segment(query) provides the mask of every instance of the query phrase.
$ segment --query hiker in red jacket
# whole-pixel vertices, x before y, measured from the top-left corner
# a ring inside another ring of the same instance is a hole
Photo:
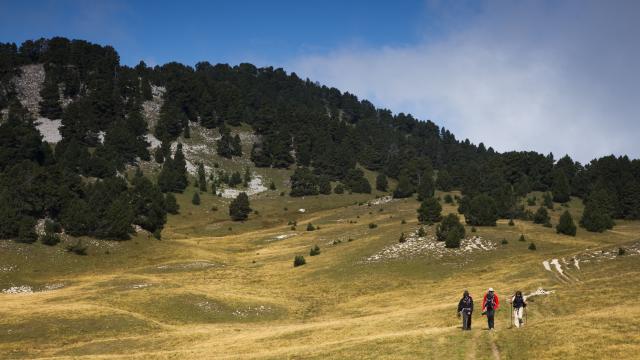
[[[483,310],[482,314],[487,316],[488,324],[488,329],[490,330],[494,329],[494,320],[495,312],[499,307],[499,300],[497,294],[495,294],[493,288],[489,288],[487,293],[484,296],[482,304],[482,310]]]

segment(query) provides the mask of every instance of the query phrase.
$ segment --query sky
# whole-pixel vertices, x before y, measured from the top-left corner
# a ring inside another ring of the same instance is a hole
[[[640,27],[636,25],[640,17],[640,0],[520,0],[324,1],[100,1],[58,0],[0,1],[0,42],[16,42],[43,37],[64,36],[115,46],[124,64],[134,65],[143,59],[149,66],[174,61],[192,65],[200,61],[231,63],[250,62],[260,66],[275,66],[372,101],[377,106],[412,114],[421,120],[429,119],[453,132],[459,138],[483,143],[499,151],[534,150],[546,154],[552,151],[556,158],[567,154],[585,164],[593,158],[613,154],[640,158]]]

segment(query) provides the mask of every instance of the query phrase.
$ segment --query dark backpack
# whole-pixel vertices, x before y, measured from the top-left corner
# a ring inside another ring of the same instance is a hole
[[[516,295],[514,298],[513,305],[514,308],[526,307],[523,296]]]
[[[485,305],[487,310],[493,310],[495,306],[495,301],[494,294],[490,293],[488,293],[486,298],[486,302]]]

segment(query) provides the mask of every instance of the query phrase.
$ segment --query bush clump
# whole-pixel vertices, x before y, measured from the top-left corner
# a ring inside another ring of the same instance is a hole
[[[406,241],[406,237],[404,233],[405,232],[402,232],[399,238],[399,243],[405,243]]]
[[[532,242],[531,242],[528,247],[529,250],[534,251],[537,249],[535,244]]]
[[[453,232],[453,234],[457,237],[458,245],[459,247],[459,242],[465,235],[465,228],[460,222],[458,215],[452,213],[447,215],[437,227],[436,230],[436,236],[439,241],[444,241],[446,242],[449,237],[449,233]],[[455,242],[452,238],[449,243],[454,244]]]
[[[308,223],[307,228],[306,226],[306,231],[315,231],[316,229],[312,223]]]
[[[315,256],[319,255],[321,251],[318,245],[316,244],[315,246],[311,248],[310,252],[310,256]]]
[[[561,216],[558,224],[556,228],[557,233],[571,236],[575,236],[577,228],[569,212],[570,211],[565,211]]]
[[[539,207],[534,215],[533,220],[534,223],[539,224],[545,224],[550,222],[550,220],[547,209],[541,206],[542,207]]]
[[[296,255],[294,259],[293,266],[296,267],[301,266],[306,264],[306,260],[305,260],[304,256],[300,255]]]
[[[81,240],[79,240],[74,244],[69,245],[66,247],[66,251],[75,253],[77,255],[83,255],[81,256],[87,255],[87,250],[86,246],[84,246]]]
[[[369,229],[374,229],[378,227],[378,225],[374,223],[369,223],[368,226]]]
[[[60,241],[60,239],[57,233],[51,232],[45,232],[43,236],[40,238],[40,242],[45,245],[52,246],[53,246],[57,245]]]

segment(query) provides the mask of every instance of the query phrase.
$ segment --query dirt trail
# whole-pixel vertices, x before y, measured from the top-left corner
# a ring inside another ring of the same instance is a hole
[[[492,354],[495,360],[500,360],[501,358],[499,350],[497,346],[493,337],[492,335],[490,342],[491,346]]]

